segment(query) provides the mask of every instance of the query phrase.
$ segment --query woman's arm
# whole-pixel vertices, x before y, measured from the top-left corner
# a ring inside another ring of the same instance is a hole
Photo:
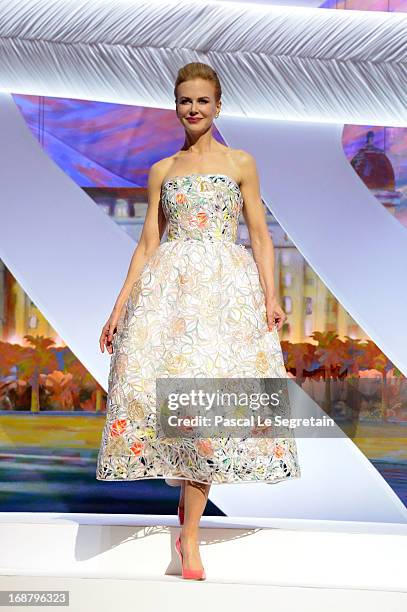
[[[113,336],[116,332],[118,323],[122,314],[122,310],[128,298],[134,284],[137,280],[142,269],[149,258],[159,245],[166,226],[166,219],[161,206],[161,185],[163,177],[163,170],[160,162],[156,162],[150,169],[148,179],[148,206],[145,220],[139,242],[133,254],[125,281],[116,301],[110,317],[103,327],[99,340],[100,348],[103,354],[105,345],[109,354],[113,353]]]
[[[145,220],[140,238],[131,260],[125,281],[114,305],[113,312],[120,313],[142,269],[152,254],[159,246],[166,227],[167,222],[163,212],[160,200],[161,192],[161,185],[163,177],[163,170],[161,160],[151,166],[148,177],[148,206]]]
[[[274,246],[268,229],[264,207],[261,198],[258,174],[255,160],[252,155],[244,151],[240,151],[241,190],[244,201],[243,213],[249,232],[253,256],[259,272],[259,280],[264,293],[268,327],[271,332],[275,323],[279,331],[287,317],[277,302],[274,278],[274,268],[275,264],[274,253]]]
[[[241,190],[244,200],[243,215],[249,231],[253,256],[258,267],[260,282],[266,298],[271,298],[275,297],[274,277],[274,246],[268,229],[264,207],[261,199],[258,174],[255,160],[251,154],[241,151],[242,155],[240,163],[241,173]]]

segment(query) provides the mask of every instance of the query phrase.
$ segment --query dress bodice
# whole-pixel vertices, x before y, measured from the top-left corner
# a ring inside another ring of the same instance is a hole
[[[239,219],[243,206],[243,198],[239,186],[234,179],[224,174],[201,174],[195,173],[182,176],[175,176],[163,181],[161,198],[163,210],[168,222],[168,233],[167,240],[203,240],[236,242]]]

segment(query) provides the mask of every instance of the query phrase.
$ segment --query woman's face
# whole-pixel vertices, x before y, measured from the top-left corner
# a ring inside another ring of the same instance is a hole
[[[221,102],[216,103],[215,96],[215,87],[214,83],[200,78],[186,81],[178,85],[177,91],[176,112],[181,123],[186,130],[192,132],[199,132],[207,130],[211,125],[218,110],[220,110]]]

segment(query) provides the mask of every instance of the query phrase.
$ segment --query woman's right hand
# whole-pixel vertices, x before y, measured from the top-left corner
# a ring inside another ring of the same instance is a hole
[[[116,333],[117,329],[117,325],[119,318],[119,313],[113,311],[105,325],[103,326],[99,341],[100,347],[102,354],[104,350],[105,345],[107,350],[111,355],[113,352],[113,346],[112,342],[114,333]]]

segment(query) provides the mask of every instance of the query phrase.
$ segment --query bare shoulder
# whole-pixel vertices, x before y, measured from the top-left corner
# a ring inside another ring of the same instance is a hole
[[[148,180],[149,186],[155,187],[160,187],[172,164],[174,160],[174,156],[170,156],[161,159],[153,163],[150,167],[149,171]]]
[[[236,149],[235,156],[237,162],[241,167],[246,168],[256,165],[256,161],[253,155],[246,151],[241,149]]]
[[[257,169],[256,160],[254,156],[248,152],[244,150],[240,149],[234,149],[234,157],[236,165],[239,169],[240,181],[242,185],[245,185],[246,183],[257,179]]]

